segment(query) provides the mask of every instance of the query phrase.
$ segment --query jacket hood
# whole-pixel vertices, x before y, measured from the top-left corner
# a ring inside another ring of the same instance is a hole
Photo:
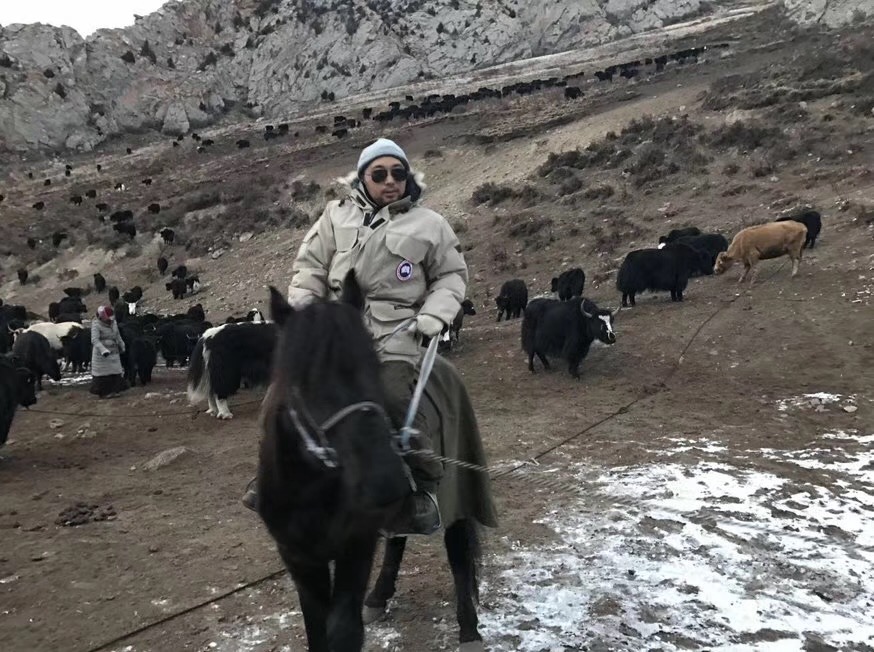
[[[376,208],[363,186],[357,172],[353,171],[346,175],[335,179],[336,183],[346,192],[349,199],[365,212],[375,211]],[[424,173],[410,169],[411,176],[407,179],[407,192],[405,196],[389,205],[390,210],[402,210],[418,203],[427,187],[424,182]]]
[[[335,178],[335,183],[347,189],[350,189],[356,187],[360,184],[360,180],[356,171],[352,171],[346,175]],[[411,168],[410,172],[414,181],[422,193],[427,187],[424,181],[424,173]]]

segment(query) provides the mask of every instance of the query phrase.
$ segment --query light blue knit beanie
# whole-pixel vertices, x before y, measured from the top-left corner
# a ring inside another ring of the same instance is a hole
[[[380,138],[364,149],[363,149],[358,160],[357,171],[360,176],[368,166],[375,160],[384,156],[389,156],[400,160],[406,169],[410,168],[409,162],[405,153],[394,141],[384,138]]]

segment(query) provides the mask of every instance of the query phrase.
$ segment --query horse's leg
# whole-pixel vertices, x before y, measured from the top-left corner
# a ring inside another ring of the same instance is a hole
[[[347,553],[339,556],[335,563],[333,594],[331,609],[328,619],[328,638],[331,652],[361,652],[364,641],[364,624],[362,618],[362,607],[376,547],[376,535],[372,537],[354,541],[347,548]]]
[[[304,565],[293,559],[279,545],[279,551],[296,587],[304,620],[309,652],[331,652],[328,643],[327,626],[331,597],[331,585],[330,570],[327,564]]]
[[[478,619],[474,603],[479,598],[478,591],[477,564],[480,554],[477,533],[473,522],[468,519],[460,519],[446,529],[444,540],[448,558],[455,585],[457,619],[459,626],[459,651],[464,652],[478,652],[484,650],[481,636],[478,631]]]
[[[380,572],[373,588],[365,599],[364,620],[367,624],[374,622],[384,615],[388,600],[394,596],[396,589],[396,583],[407,541],[407,537],[393,537],[386,540],[383,563]]]

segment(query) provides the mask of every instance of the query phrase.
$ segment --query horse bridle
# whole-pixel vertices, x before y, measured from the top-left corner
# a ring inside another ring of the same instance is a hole
[[[383,417],[393,435],[392,440],[397,453],[403,457],[412,451],[411,441],[418,432],[412,425],[428,379],[431,373],[437,355],[438,337],[433,337],[423,358],[419,376],[400,433],[396,432],[383,406],[373,401],[362,401],[351,404],[339,410],[319,425],[305,407],[298,388],[292,388],[292,399],[286,407],[287,413],[304,441],[307,451],[329,468],[336,468],[340,465],[337,451],[328,441],[326,433],[351,415],[360,412],[375,412]],[[408,319],[396,327],[388,337],[391,338],[402,330],[411,327],[415,319]],[[306,428],[301,418],[301,413],[313,431],[312,433]],[[292,407],[295,402],[299,405],[299,410]],[[412,477],[408,475],[408,480],[414,485]]]
[[[362,412],[371,412],[381,415],[391,429],[391,423],[383,407],[378,403],[371,401],[362,401],[351,404],[337,411],[322,423],[318,424],[303,404],[298,388],[294,388],[292,392],[293,400],[286,407],[287,413],[303,440],[307,451],[328,468],[337,468],[339,464],[339,457],[335,448],[331,446],[327,438],[327,432],[355,413]],[[292,406],[296,401],[298,408]],[[305,420],[309,428],[304,424]]]

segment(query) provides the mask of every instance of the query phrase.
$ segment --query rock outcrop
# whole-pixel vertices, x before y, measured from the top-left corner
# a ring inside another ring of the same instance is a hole
[[[874,16],[874,0],[782,0],[790,18],[802,24],[812,24],[816,23],[832,27],[836,27]]]
[[[0,150],[91,148],[111,134],[156,130],[172,136],[213,123],[230,112],[255,117],[280,117],[361,92],[385,89],[412,81],[462,73],[477,68],[599,43],[630,34],[655,29],[702,12],[700,0],[552,0],[548,3],[513,0],[190,0],[169,3],[125,29],[100,30],[85,40],[72,30],[37,24],[0,27]]]

